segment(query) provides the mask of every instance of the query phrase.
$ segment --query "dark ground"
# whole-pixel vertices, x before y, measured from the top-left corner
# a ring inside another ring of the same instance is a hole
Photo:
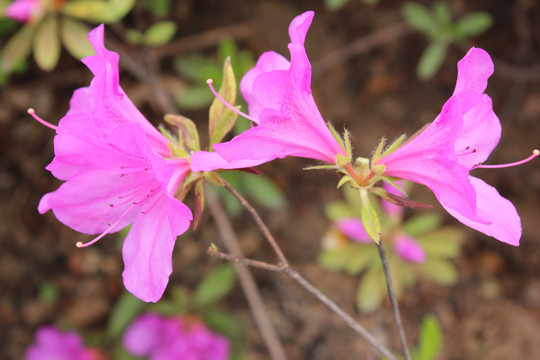
[[[123,290],[121,254],[113,238],[86,249],[76,249],[75,242],[89,239],[60,224],[51,213],[41,217],[36,210],[40,197],[60,185],[44,168],[53,157],[53,132],[33,121],[24,111],[33,106],[41,116],[54,123],[65,113],[72,90],[89,83],[91,73],[65,54],[56,70],[46,75],[32,66],[27,75],[14,77],[0,92],[0,359],[19,359],[38,326],[55,322],[86,331],[103,330],[111,307]],[[340,129],[345,125],[354,135],[355,155],[368,155],[383,135],[390,139],[404,133],[410,134],[434,118],[454,88],[457,62],[472,44],[488,51],[495,60],[495,73],[487,88],[503,126],[503,137],[488,163],[511,162],[526,157],[540,142],[540,3],[533,1],[474,1],[451,1],[455,15],[474,10],[488,11],[494,18],[494,25],[470,44],[452,47],[440,73],[425,83],[415,78],[415,64],[427,42],[424,36],[414,33],[393,40],[331,68],[314,78],[312,88],[322,114]],[[540,355],[540,224],[540,168],[538,162],[503,170],[484,170],[477,173],[515,204],[522,218],[523,234],[520,247],[513,248],[471,230],[458,263],[461,282],[447,289],[422,281],[401,300],[401,309],[410,344],[414,342],[422,316],[435,312],[445,333],[442,359],[532,359]],[[256,54],[271,49],[287,55],[287,26],[294,16],[310,8],[317,12],[306,45],[315,72],[319,59],[350,42],[400,21],[400,1],[385,1],[373,8],[352,0],[344,10],[329,14],[319,1],[279,1],[243,2],[183,1],[172,17],[180,23],[179,37],[187,37],[209,30],[246,22],[253,29],[238,42]],[[337,177],[329,172],[302,172],[308,161],[290,158],[261,167],[283,188],[291,204],[280,213],[262,212],[293,266],[350,313],[355,313],[354,301],[357,279],[322,270],[316,263],[321,238],[328,224],[323,211],[325,202],[341,196],[335,189]],[[337,317],[283,275],[254,270],[260,289],[290,359],[376,359],[375,353]],[[194,287],[203,273],[219,261],[204,254],[210,242],[221,243],[211,219],[206,213],[199,231],[182,236],[177,243],[171,283]],[[222,305],[247,321],[251,328],[244,359],[268,359],[239,287]],[[388,304],[372,315],[354,314],[359,321],[393,349],[399,349],[390,309]],[[273,261],[273,255],[245,214],[235,225],[245,251],[251,258]],[[149,89],[127,73],[121,77],[124,88],[155,124],[162,118]],[[59,300],[50,306],[38,297],[39,288],[49,281],[60,290]],[[414,195],[431,203],[437,202],[430,193],[419,190]],[[170,57],[161,62],[169,82],[176,76],[168,70]],[[185,114],[204,122],[205,111]],[[524,69],[532,69],[530,75],[518,77]],[[214,49],[207,47],[200,50],[212,55]],[[447,222],[456,223],[447,215]]]

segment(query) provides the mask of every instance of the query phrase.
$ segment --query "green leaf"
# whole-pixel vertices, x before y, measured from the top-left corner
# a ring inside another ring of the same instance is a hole
[[[367,234],[378,244],[380,240],[380,235],[381,229],[379,219],[377,213],[370,200],[368,195],[367,190],[363,188],[359,190],[362,206],[362,211],[361,218]]]
[[[228,294],[234,286],[236,281],[236,276],[234,268],[229,264],[225,264],[217,267],[203,279],[196,289],[195,291],[194,300],[195,305],[200,308],[215,303]]]
[[[446,41],[434,41],[428,45],[424,51],[417,65],[417,74],[420,79],[425,80],[431,78],[439,69],[444,62],[447,51],[447,45]]]
[[[200,151],[200,143],[197,128],[194,122],[190,119],[186,117],[181,115],[171,114],[166,114],[164,118],[166,122],[178,128],[180,141],[190,150],[195,151]]]
[[[330,220],[335,221],[343,218],[356,217],[360,217],[362,213],[357,213],[348,207],[345,203],[341,202],[332,202],[326,206],[326,215]]]
[[[168,298],[162,299],[156,303],[149,304],[148,309],[149,311],[157,313],[164,316],[173,316],[185,313],[189,308],[190,297],[188,291],[182,287],[178,286],[174,286],[169,289],[168,294],[169,292]]]
[[[63,44],[69,53],[75,58],[80,59],[94,54],[94,51],[87,37],[90,30],[85,24],[67,17],[62,17],[61,34]]]
[[[346,5],[348,1],[349,0],[324,0],[325,7],[329,10],[332,11],[336,11],[340,9]]]
[[[243,173],[240,176],[247,196],[253,199],[257,204],[269,209],[277,210],[285,208],[287,204],[287,200],[283,192],[271,179],[264,175],[258,175]]]
[[[58,24],[58,19],[53,13],[44,19],[38,26],[34,38],[33,48],[35,61],[41,69],[45,71],[51,71],[56,65],[60,56],[60,48]]]
[[[450,226],[446,226],[416,238],[419,244],[422,246],[428,257],[436,257],[449,258],[457,256],[459,253],[461,248],[461,244],[465,237],[465,233],[462,229]]]
[[[238,114],[223,104],[221,100],[216,97],[211,106],[209,112],[209,127],[210,145],[220,142],[223,138],[233,127],[238,116]],[[236,99],[236,81],[232,67],[230,62],[230,58],[227,58],[224,63],[223,69],[222,84],[218,92],[225,102],[234,106]]]
[[[446,285],[452,285],[456,283],[459,276],[457,271],[454,265],[450,262],[446,260],[439,259],[428,258],[425,262],[419,265],[421,271],[423,275],[439,284]]]
[[[206,106],[211,102],[213,98],[213,94],[209,90],[206,84],[203,87],[203,85],[191,87],[187,89],[176,97],[176,102],[179,107],[186,110],[198,109],[202,108]]]
[[[164,45],[170,42],[174,36],[177,30],[177,23],[172,21],[160,21],[150,26],[146,31],[143,36],[142,41],[147,45],[153,46],[157,46]]]
[[[404,224],[403,229],[409,236],[416,237],[422,235],[434,230],[439,227],[442,221],[441,217],[438,213],[434,212],[428,212],[430,213],[421,214],[414,217],[409,220]]]
[[[435,316],[428,314],[423,319],[421,326],[419,337],[417,355],[417,360],[435,360],[437,359],[441,348],[443,335],[442,330]]]
[[[443,26],[449,25],[451,22],[451,18],[452,16],[450,8],[446,2],[444,1],[438,1],[434,4],[434,8],[433,11],[436,18],[439,23],[443,24]]]
[[[477,35],[484,32],[491,26],[493,22],[492,17],[488,13],[482,12],[471,12],[460,19],[455,25],[453,31],[454,31],[454,35],[457,40]]]
[[[350,251],[350,246],[346,245],[335,249],[322,251],[319,256],[318,261],[321,266],[328,270],[335,271],[344,270],[348,263],[354,255],[354,253]]]
[[[116,338],[120,338],[124,331],[134,318],[145,310],[148,305],[128,292],[124,292],[113,308],[109,317],[107,329],[109,336]]]
[[[428,34],[438,27],[439,25],[433,14],[427,8],[422,5],[415,3],[408,2],[402,6],[402,13],[406,22],[412,27],[420,31],[424,32]]]
[[[381,304],[386,294],[386,287],[383,273],[381,267],[372,267],[362,276],[357,293],[356,299],[356,303],[359,310],[364,313],[368,313],[377,309]]]
[[[35,29],[35,27],[31,25],[24,25],[15,35],[11,37],[3,49],[1,53],[0,71],[4,73],[11,73],[19,63],[25,59],[30,52],[32,45],[32,41]]]
[[[133,7],[135,3],[135,0],[111,0],[107,1],[95,0],[77,0],[66,2],[62,7],[62,12],[69,16],[82,19],[87,21],[99,23],[112,23],[117,21],[124,17]]]
[[[349,245],[351,255],[346,264],[345,269],[346,272],[351,275],[355,275],[361,272],[372,263],[374,259],[378,261],[378,252],[373,244],[353,244],[355,243]]]

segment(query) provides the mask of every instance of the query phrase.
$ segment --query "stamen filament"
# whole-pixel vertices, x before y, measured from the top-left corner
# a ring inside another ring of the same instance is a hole
[[[239,115],[246,118],[247,119],[252,121],[257,124],[260,122],[256,119],[240,111],[228,103],[217,93],[212,84],[213,84],[213,80],[208,78],[207,83],[208,85],[213,94],[227,107]]]
[[[540,155],[540,151],[538,149],[534,149],[532,155],[523,160],[511,163],[495,165],[486,165],[478,164],[473,167],[473,169],[478,168],[492,168],[490,169],[497,168],[504,168],[516,166],[526,163],[532,160],[536,157]]]
[[[109,226],[105,231],[95,238],[87,243],[77,242],[76,245],[79,248],[81,248],[89,246],[95,243],[105,236],[105,235],[109,234],[118,223],[123,220],[128,213],[137,205],[133,204],[119,217],[119,219]]]
[[[36,114],[35,115],[35,111],[33,108],[29,108],[27,111],[29,115],[30,115],[37,121],[43,125],[52,129],[55,130],[57,129],[57,126],[51,124],[44,120]]]

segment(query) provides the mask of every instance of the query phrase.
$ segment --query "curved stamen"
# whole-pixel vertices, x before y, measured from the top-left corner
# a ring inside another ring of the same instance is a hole
[[[81,248],[89,246],[97,242],[98,241],[113,230],[113,229],[120,221],[124,219],[127,214],[131,212],[136,205],[137,204],[132,204],[119,218],[119,219],[112,224],[110,224],[108,228],[102,233],[98,236],[87,243],[77,242],[76,245],[79,248]]]
[[[33,108],[29,108],[27,111],[29,115],[30,115],[37,121],[43,125],[52,129],[55,130],[57,129],[57,126],[51,124],[44,120],[36,114],[35,115],[35,111]]]
[[[511,163],[506,164],[494,165],[486,165],[478,164],[473,167],[473,169],[480,168],[502,168],[511,167],[523,164],[528,162],[532,160],[536,157],[540,155],[540,151],[538,149],[534,149],[532,155],[523,160]]]
[[[208,85],[213,94],[227,107],[239,115],[258,124],[258,120],[240,111],[233,106],[228,103],[217,93],[212,84],[213,84],[213,80],[208,78],[207,83]]]

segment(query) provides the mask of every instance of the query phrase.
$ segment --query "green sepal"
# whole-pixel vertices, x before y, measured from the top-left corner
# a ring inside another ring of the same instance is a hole
[[[338,189],[346,183],[349,182],[349,181],[354,183],[354,181],[350,176],[346,175],[342,177],[338,183],[337,187]]]
[[[380,222],[376,211],[371,202],[369,198],[368,192],[365,188],[361,188],[357,191],[359,191],[361,202],[362,210],[361,219],[367,234],[374,240],[377,245],[380,241],[380,237],[381,229]]]
[[[194,200],[193,217],[192,226],[194,232],[197,228],[198,224],[204,210],[205,204],[205,200],[203,183],[199,179],[195,184],[193,188],[194,192]]]
[[[400,186],[396,184],[395,179],[387,176],[382,176],[383,180],[387,182],[393,187],[395,188],[406,197],[408,196],[408,195],[405,190],[403,190]]]
[[[237,118],[238,114],[223,104],[221,100],[217,98],[215,98],[210,107],[209,114],[209,127],[210,149],[211,150],[214,143],[219,143],[234,126]],[[233,69],[232,68],[230,58],[227,58],[224,63],[223,68],[222,84],[218,92],[225,102],[231,105],[235,105],[237,88]],[[238,109],[241,107],[236,107],[234,108]]]
[[[345,148],[347,156],[350,160],[352,157],[352,147],[350,137],[350,132],[346,129],[345,128],[344,132]]]
[[[372,164],[376,163],[377,161],[380,157],[386,141],[387,140],[383,137],[379,143],[378,146],[375,151],[373,156],[372,157]]]
[[[58,26],[58,18],[54,13],[44,18],[44,19],[38,26],[35,32],[33,46],[34,58],[38,66],[45,71],[49,71],[53,69],[58,62],[60,55],[60,44]]]
[[[80,59],[94,54],[94,50],[87,37],[90,30],[85,24],[67,17],[63,17],[61,25],[61,36],[63,45],[74,58]]]
[[[346,149],[345,145],[343,141],[343,140],[334,127],[330,122],[326,122],[327,125],[331,133],[335,139],[344,150]]]
[[[9,40],[0,53],[1,58],[0,63],[0,72],[5,73],[9,73],[13,71],[17,65],[27,57],[32,47],[32,41],[34,33],[36,29],[34,25],[26,24],[13,36]]]
[[[178,128],[179,132],[179,142],[185,145],[186,148],[191,151],[200,151],[200,145],[198,132],[195,123],[190,119],[181,115],[171,114],[165,114],[164,120],[168,123]]]
[[[401,145],[407,135],[403,134],[392,143],[384,152],[381,157],[382,158],[383,158],[388,155],[395,151]]]
[[[222,178],[217,174],[213,172],[205,172],[204,175],[205,179],[211,184],[218,187],[224,187],[225,185]]]
[[[337,154],[336,157],[337,161],[337,165],[340,167],[344,167],[350,164],[351,159],[350,157],[346,157],[339,154]]]

